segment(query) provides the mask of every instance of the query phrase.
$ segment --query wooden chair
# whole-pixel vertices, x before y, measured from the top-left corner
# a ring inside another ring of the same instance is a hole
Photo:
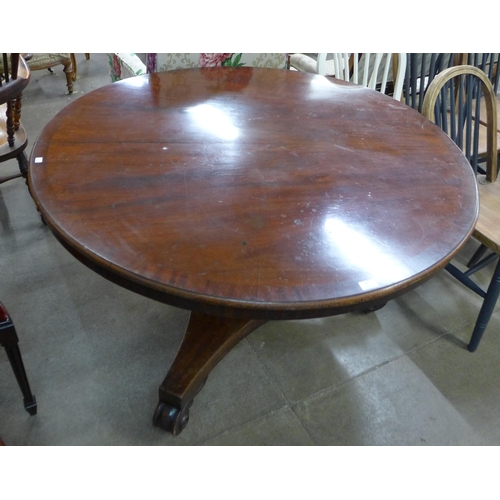
[[[76,77],[76,73],[73,68],[72,61],[74,60],[69,53],[35,53],[31,54],[26,54],[26,60],[31,71],[36,71],[46,69],[52,72],[53,67],[62,65],[66,78],[67,87],[70,94],[73,92],[73,82]]]
[[[404,76],[406,71],[406,53],[400,53],[394,54],[388,53],[363,53],[362,55],[357,53],[333,53],[333,65],[335,78],[341,79],[355,83],[391,95],[397,100],[401,99],[404,80]],[[391,67],[392,71],[391,79],[389,76]],[[319,55],[323,57],[324,53]]]
[[[20,173],[8,175],[0,177],[0,183],[22,176],[27,179],[27,172],[28,162],[24,151],[27,145],[27,135],[20,121],[21,109],[21,100],[22,92],[29,82],[30,78],[30,71],[24,59],[18,54],[2,54],[0,68],[1,73],[0,82],[0,163],[13,158],[17,159],[19,166]]]
[[[498,91],[500,79],[500,73],[498,69],[500,62],[500,53],[464,53],[460,55],[465,64],[473,65],[485,72],[492,84],[496,96],[497,106],[496,104],[497,114],[497,147],[500,147],[500,100],[498,95]],[[478,169],[484,175],[485,171],[482,167],[482,163],[486,161],[487,151],[486,137],[487,135],[487,124],[485,120],[486,112],[486,106],[484,96],[481,100],[480,116],[477,118],[480,123],[480,128],[478,154]],[[468,266],[473,266],[487,253],[488,249],[485,244],[481,244],[468,263]],[[499,166],[500,168],[500,155],[498,155]]]
[[[461,65],[444,70],[438,74],[428,88],[423,105],[422,113],[443,129],[462,150],[476,173],[478,166],[479,130],[480,123],[478,119],[481,115],[481,98],[484,97],[484,107],[486,112],[487,140],[486,175],[478,174],[478,185],[480,201],[479,217],[472,236],[494,252],[464,271],[451,263],[446,266],[446,270],[462,283],[484,299],[479,315],[468,346],[470,353],[475,351],[485,331],[500,293],[500,259],[498,262],[487,290],[483,290],[470,276],[498,258],[500,251],[500,183],[496,182],[497,176],[497,115],[495,93],[490,80],[482,70],[470,65]]]
[[[18,344],[18,337],[13,323],[7,311],[0,301],[0,345],[4,347],[23,395],[24,397],[24,405],[27,412],[31,415],[37,414],[37,405],[35,397],[31,392]]]

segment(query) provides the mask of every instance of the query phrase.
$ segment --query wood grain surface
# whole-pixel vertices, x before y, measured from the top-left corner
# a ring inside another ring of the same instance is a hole
[[[291,71],[259,68],[207,68],[158,73],[127,79],[93,91],[71,103],[52,120],[35,143],[30,161],[29,186],[39,209],[54,234],[72,254],[100,274],[122,286],[170,304],[210,314],[271,319],[302,318],[334,314],[394,297],[423,282],[452,258],[472,232],[478,213],[477,185],[471,168],[456,145],[437,127],[413,109],[375,91],[325,77]]]

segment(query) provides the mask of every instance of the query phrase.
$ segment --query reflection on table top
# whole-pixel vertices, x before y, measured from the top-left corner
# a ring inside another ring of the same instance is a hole
[[[381,93],[328,78],[290,71],[255,68],[208,68],[157,73],[125,80],[84,95],[64,109],[43,131],[33,149],[30,167],[30,187],[40,211],[57,237],[84,263],[126,282],[142,294],[152,290],[164,301],[181,307],[260,312],[268,317],[301,317],[321,315],[378,297],[396,295],[423,281],[452,257],[471,233],[477,216],[477,190],[474,176],[461,152],[444,133],[417,112]]]

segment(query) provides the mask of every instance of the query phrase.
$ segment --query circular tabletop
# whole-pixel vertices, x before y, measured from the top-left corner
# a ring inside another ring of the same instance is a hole
[[[479,211],[475,176],[461,151],[442,131],[416,111],[378,92],[323,76],[276,69],[223,67],[172,71],[131,78],[97,89],[69,104],[48,124],[34,145],[30,161],[29,181],[31,192],[48,226],[71,253],[97,272],[123,286],[173,305],[216,314],[264,317],[270,319],[309,317],[333,314],[384,298],[391,298],[423,282],[452,258],[471,234]]]

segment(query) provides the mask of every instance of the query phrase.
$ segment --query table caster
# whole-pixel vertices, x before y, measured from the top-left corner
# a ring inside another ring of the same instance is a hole
[[[191,404],[187,405],[184,409],[181,410],[166,403],[160,401],[157,406],[153,416],[153,425],[176,436],[185,428],[189,420],[189,409]]]
[[[384,302],[378,305],[369,307],[362,310],[363,313],[368,314],[379,310],[383,308],[387,303],[388,302]]]

